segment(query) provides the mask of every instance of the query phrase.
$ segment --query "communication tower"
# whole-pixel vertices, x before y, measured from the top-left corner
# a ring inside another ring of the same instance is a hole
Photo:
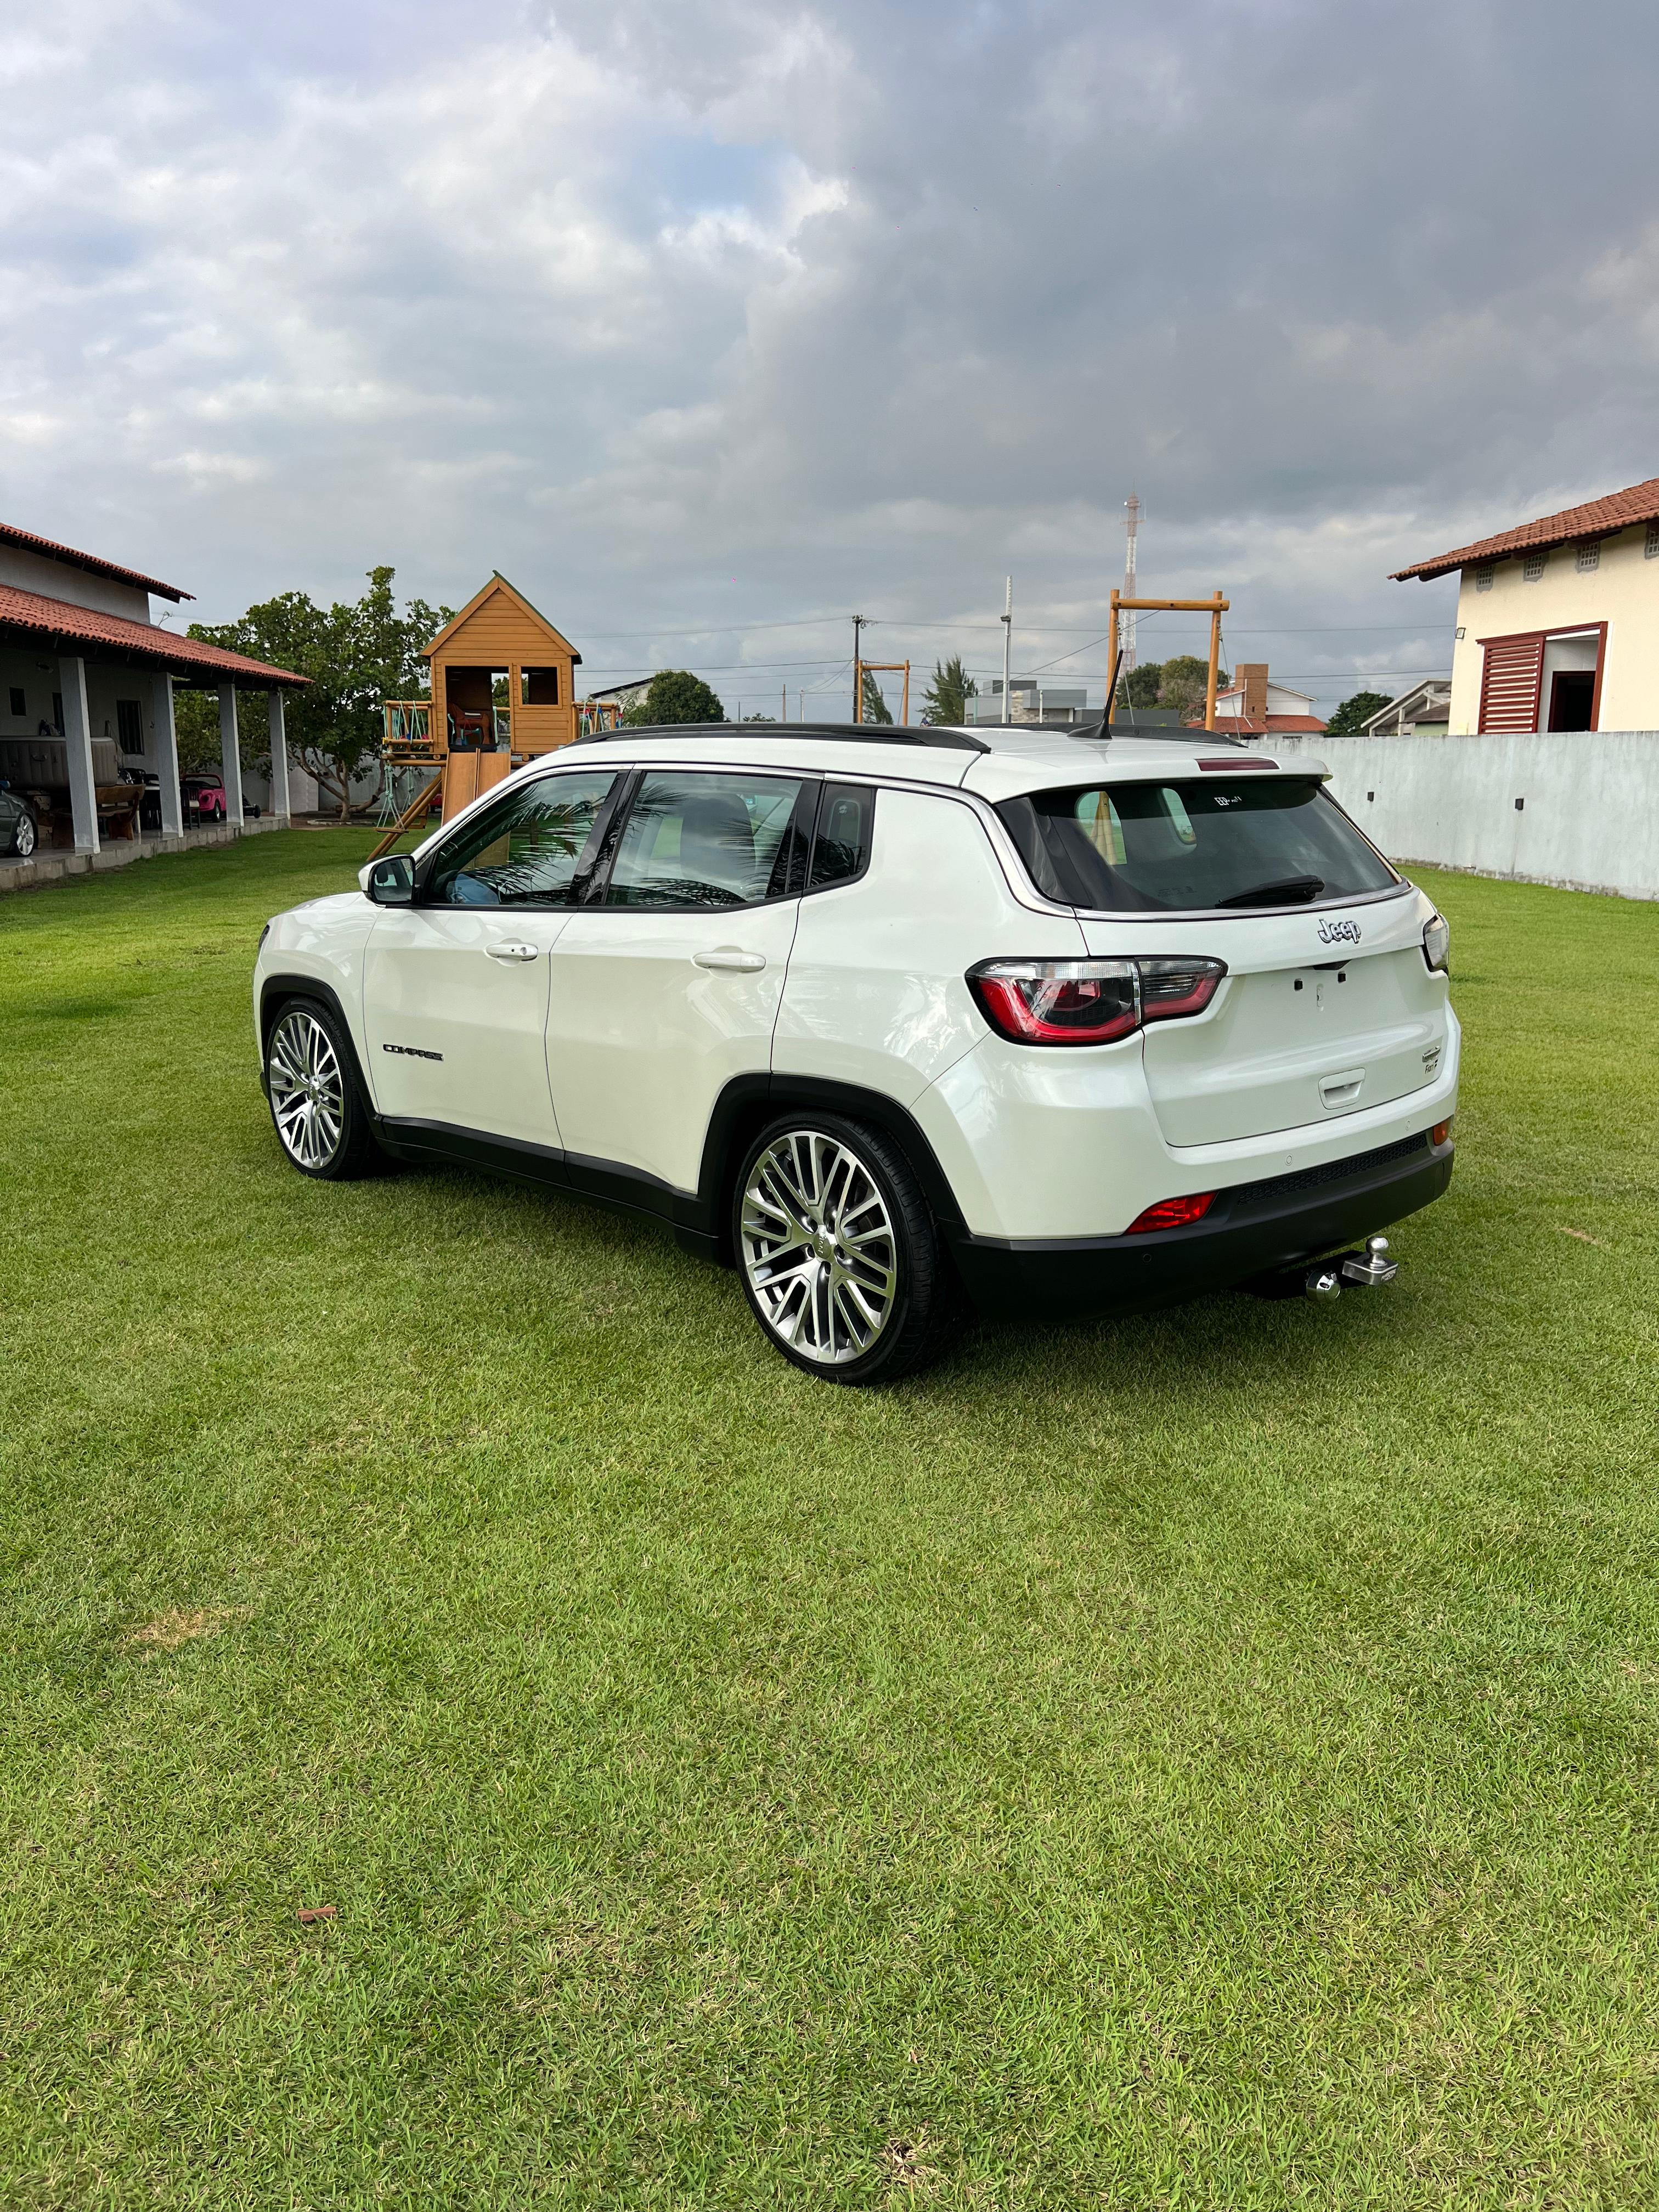
[[[1122,598],[1132,602],[1137,596],[1137,542],[1142,507],[1137,493],[1132,490],[1125,502],[1126,556]],[[1135,613],[1132,610],[1121,616],[1120,656],[1120,673],[1126,677],[1136,665]]]

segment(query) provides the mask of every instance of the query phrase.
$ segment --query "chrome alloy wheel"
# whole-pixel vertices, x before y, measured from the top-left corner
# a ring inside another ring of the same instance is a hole
[[[886,1203],[867,1166],[841,1141],[821,1132],[807,1129],[787,1132],[767,1147],[753,1164],[744,1192],[740,1228],[741,1257],[748,1284],[764,1321],[779,1339],[805,1359],[826,1365],[847,1364],[871,1351],[892,1316],[897,1287],[897,1241]]]
[[[33,819],[26,810],[20,813],[16,822],[14,838],[14,851],[18,858],[27,859],[33,855],[36,844],[36,835]]]
[[[321,1023],[302,1009],[295,1008],[283,1015],[272,1034],[268,1053],[270,1104],[278,1134],[291,1158],[304,1169],[317,1170],[328,1166],[341,1144],[345,1123],[344,1075],[333,1044]]]

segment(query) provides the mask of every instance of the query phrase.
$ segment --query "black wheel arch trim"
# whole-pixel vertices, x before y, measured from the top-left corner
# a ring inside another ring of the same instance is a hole
[[[272,1025],[280,1006],[291,999],[307,998],[319,1001],[334,1016],[341,1026],[362,1101],[374,1121],[373,1093],[358,1054],[356,1039],[343,1005],[337,991],[330,984],[301,974],[278,973],[267,975],[261,983],[259,1001],[260,1079],[262,1091],[267,1087],[265,1060]]]

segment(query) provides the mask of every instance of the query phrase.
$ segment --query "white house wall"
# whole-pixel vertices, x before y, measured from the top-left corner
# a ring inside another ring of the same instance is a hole
[[[1644,899],[1659,898],[1659,729],[1650,731],[1458,737],[1419,735],[1273,737],[1245,742],[1286,761],[1316,759],[1329,768],[1331,793],[1376,844],[1394,859]]]
[[[148,592],[17,547],[0,544],[0,584],[149,624],[152,618]]]
[[[1601,732],[1642,731],[1659,727],[1659,558],[1646,558],[1646,526],[1638,526],[1601,540],[1599,564],[1594,571],[1580,573],[1572,544],[1550,549],[1541,578],[1526,581],[1522,556],[1509,556],[1492,564],[1492,586],[1480,591],[1474,567],[1462,570],[1456,617],[1460,635],[1455,643],[1449,730],[1459,736],[1479,730],[1484,639],[1608,623],[1597,726]]]

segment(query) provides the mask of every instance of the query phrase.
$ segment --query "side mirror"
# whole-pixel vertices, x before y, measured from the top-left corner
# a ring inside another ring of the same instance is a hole
[[[414,902],[415,873],[413,857],[407,854],[394,854],[367,865],[359,873],[360,886],[373,903],[387,907],[409,906]]]

